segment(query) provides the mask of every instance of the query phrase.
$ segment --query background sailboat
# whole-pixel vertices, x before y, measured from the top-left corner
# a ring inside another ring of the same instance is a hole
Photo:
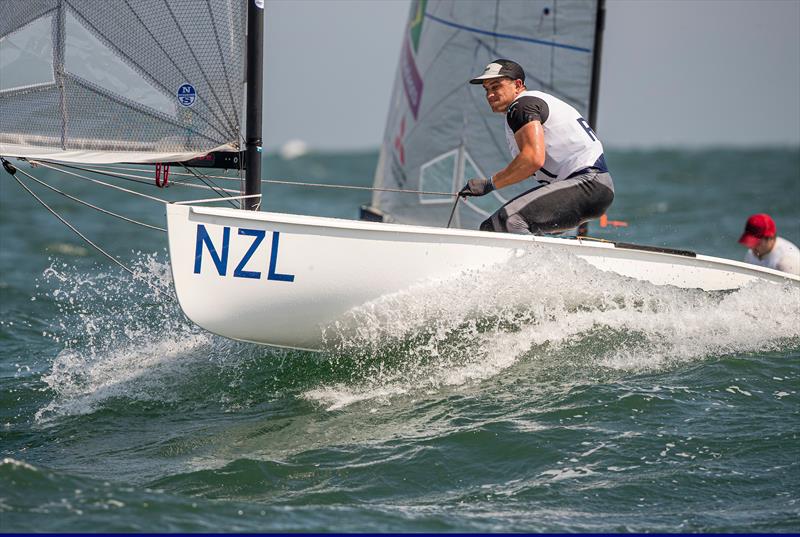
[[[487,177],[507,164],[509,152],[500,116],[493,114],[486,103],[482,88],[466,82],[495,58],[508,58],[519,62],[526,71],[528,88],[547,92],[571,104],[595,127],[605,7],[603,0],[550,2],[542,0],[501,2],[452,2],[419,0],[412,3],[408,27],[403,42],[375,183],[376,187],[413,188],[427,192],[453,193],[459,190],[470,177]],[[423,194],[416,196],[375,190],[371,206],[364,211],[365,217],[386,218],[396,222],[441,225],[446,222],[454,200],[449,195]],[[474,229],[505,201],[530,188],[529,182],[523,182],[480,198],[470,198],[458,204],[453,226]]]

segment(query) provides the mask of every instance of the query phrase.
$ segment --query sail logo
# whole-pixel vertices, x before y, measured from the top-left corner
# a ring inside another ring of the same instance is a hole
[[[179,104],[184,107],[189,107],[193,106],[197,98],[197,93],[193,85],[186,83],[179,87],[176,93],[176,96]]]
[[[414,18],[409,23],[409,31],[415,54],[418,50],[420,37],[421,36],[427,0],[415,0],[415,3],[412,8],[411,13],[414,14]]]
[[[231,239],[231,229],[228,225],[223,227],[221,248],[217,249],[204,224],[198,224],[197,229],[194,268],[194,274],[200,274],[202,269],[203,255],[204,250],[207,252],[219,276],[226,276],[229,268],[229,255]],[[242,257],[235,266],[232,276],[236,278],[262,279],[262,272],[255,270],[246,270],[249,262],[266,238],[267,232],[263,230],[242,228],[238,228],[237,236],[250,237],[252,241]],[[280,232],[273,231],[271,235],[271,245],[269,249],[269,259],[267,270],[266,279],[273,281],[294,282],[295,276],[291,274],[278,273],[277,269],[279,253]]]
[[[394,140],[394,146],[401,164],[401,165],[405,165],[405,156],[403,139],[405,134],[405,116],[402,117],[400,125],[399,131]]]
[[[413,54],[410,47],[408,39],[405,40],[401,62],[401,74],[404,88],[408,103],[414,118],[416,120],[418,115],[423,89],[423,82],[416,65]]]

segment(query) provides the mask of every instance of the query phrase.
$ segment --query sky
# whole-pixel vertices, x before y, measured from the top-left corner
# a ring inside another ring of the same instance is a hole
[[[607,0],[607,17],[604,38],[597,130],[606,146],[619,148],[800,145],[800,0]],[[409,0],[266,0],[265,27],[264,147],[271,152],[291,140],[304,140],[312,149],[345,150],[376,148],[381,142],[410,4]]]

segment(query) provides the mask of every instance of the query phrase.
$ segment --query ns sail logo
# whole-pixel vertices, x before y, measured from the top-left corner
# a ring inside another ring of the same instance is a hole
[[[186,83],[181,85],[178,89],[176,93],[176,97],[180,105],[184,107],[191,107],[195,104],[197,97],[197,92],[194,86],[188,83]]]

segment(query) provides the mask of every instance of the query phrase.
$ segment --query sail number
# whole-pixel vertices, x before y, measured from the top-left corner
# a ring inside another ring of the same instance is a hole
[[[219,250],[214,244],[204,224],[198,224],[197,229],[194,268],[194,274],[200,274],[202,266],[203,250],[207,250],[219,276],[226,276],[228,268],[231,228],[227,226],[223,227],[222,244]],[[248,263],[266,237],[267,232],[263,230],[242,228],[238,228],[238,236],[250,237],[251,242],[249,247],[235,267],[232,275],[236,278],[242,278],[261,279],[263,272],[254,270],[244,270]],[[266,279],[275,281],[294,282],[295,275],[278,273],[277,268],[279,248],[280,233],[274,230],[271,234],[271,243],[268,267]]]
[[[598,140],[594,132],[588,123],[584,118],[580,117],[577,120],[577,121],[581,127],[588,135],[593,142]]]

